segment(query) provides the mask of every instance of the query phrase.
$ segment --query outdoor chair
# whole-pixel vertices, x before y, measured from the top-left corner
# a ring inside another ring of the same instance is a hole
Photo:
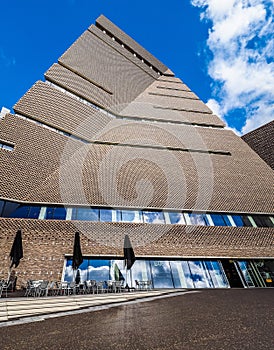
[[[42,296],[47,296],[48,292],[48,284],[49,282],[45,280],[46,281],[42,281],[41,284],[38,285],[36,292],[37,296],[41,297]]]
[[[50,296],[56,295],[57,291],[56,282],[54,281],[50,281],[52,282],[49,282],[48,286],[47,295]]]
[[[100,293],[104,293],[105,291],[105,287],[104,289],[105,284],[106,283],[101,281],[96,283],[96,288],[97,294]]]
[[[2,289],[2,293],[5,292],[6,292],[6,298],[8,294],[8,291],[12,290],[14,281],[12,280],[8,280],[10,281],[4,281],[6,282],[2,283],[1,287]]]
[[[57,295],[68,295],[68,282],[56,282],[58,286],[57,293]]]
[[[69,295],[73,294],[73,295],[77,294],[78,288],[78,283],[77,285],[75,281],[72,281],[68,284],[67,289],[67,294]]]
[[[90,293],[94,294],[96,290],[96,281],[94,280],[87,280],[83,283],[85,283],[85,293],[89,293],[90,295]]]
[[[35,288],[33,284],[33,281],[32,280],[28,280],[26,284],[26,288],[25,295],[23,295],[27,297],[30,296],[34,296]]]
[[[123,288],[124,290],[124,281],[116,281],[114,282],[113,283],[114,292],[116,293],[118,293],[122,292]]]

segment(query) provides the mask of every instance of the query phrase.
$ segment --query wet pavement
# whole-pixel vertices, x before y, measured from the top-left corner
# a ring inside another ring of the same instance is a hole
[[[43,321],[4,327],[0,327],[0,342],[1,350],[8,350],[64,349],[68,350],[77,349],[99,349],[166,350],[199,350],[246,349],[257,350],[274,349],[274,288],[262,289],[198,290],[179,296],[174,296],[151,301],[134,303],[102,310],[49,319]]]

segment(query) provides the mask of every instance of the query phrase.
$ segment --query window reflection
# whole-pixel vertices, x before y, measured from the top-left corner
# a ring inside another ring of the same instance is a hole
[[[211,278],[207,270],[204,266],[203,261],[190,261],[188,262],[192,277],[195,288],[208,288],[213,287],[213,282],[212,284]]]
[[[163,212],[143,211],[143,219],[145,223],[151,223],[164,224],[165,222]]]
[[[100,221],[103,222],[110,222],[115,221],[117,220],[113,220],[113,210],[109,209],[100,209]]]
[[[76,220],[91,221],[99,221],[99,209],[89,208],[73,208],[72,213],[72,220]]]
[[[190,213],[188,214],[191,224],[194,225],[200,225],[204,226],[208,225],[208,222],[205,214]]]
[[[186,224],[185,221],[183,213],[170,212],[168,213],[170,220],[171,224],[180,224],[184,225]]]
[[[139,211],[127,210],[121,210],[121,221],[124,222],[133,222],[138,223],[142,222],[142,220],[141,213]]]
[[[169,261],[151,261],[151,269],[152,277],[154,288],[174,288],[173,280],[172,279],[170,266]]]
[[[216,214],[210,214],[210,215],[215,226],[231,226],[231,224],[227,216],[228,215]]]

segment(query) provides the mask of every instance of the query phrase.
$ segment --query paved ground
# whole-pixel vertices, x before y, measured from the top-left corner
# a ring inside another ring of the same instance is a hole
[[[182,350],[187,349],[192,350],[220,350],[224,349],[231,350],[238,349],[261,350],[274,349],[274,289],[257,289],[245,290],[241,289],[219,290],[205,290],[178,296],[121,306],[104,310],[56,318],[38,322],[0,328],[0,342],[1,350],[58,349],[72,350],[76,349],[103,350],[107,349],[134,350]]]

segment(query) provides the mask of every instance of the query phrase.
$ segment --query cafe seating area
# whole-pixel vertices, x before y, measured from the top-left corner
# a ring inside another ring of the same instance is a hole
[[[70,282],[62,281],[33,280],[28,280],[25,287],[24,297],[34,297],[57,296],[62,296],[92,294],[115,293],[127,292],[137,290],[139,291],[143,290],[147,291],[152,289],[152,281],[135,281],[135,287],[130,287],[125,285],[124,281],[109,280],[105,281],[87,280],[83,282],[77,283],[74,281]]]

